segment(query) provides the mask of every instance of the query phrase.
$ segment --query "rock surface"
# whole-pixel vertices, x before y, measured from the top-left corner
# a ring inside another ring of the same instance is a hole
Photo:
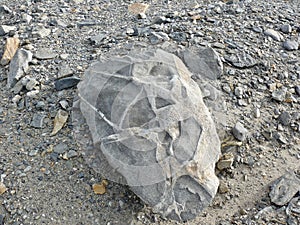
[[[143,200],[164,216],[172,219],[185,221],[193,218],[209,204],[217,191],[218,185],[218,180],[214,173],[215,164],[220,155],[220,144],[216,129],[209,112],[202,100],[202,95],[199,87],[191,78],[191,74],[179,58],[174,55],[161,50],[151,50],[138,54],[134,53],[122,58],[113,58],[105,62],[99,62],[90,67],[83,80],[78,86],[80,110],[89,127],[94,145],[92,151],[90,149],[85,150],[88,162],[98,171],[110,180],[126,183]],[[75,115],[79,108],[74,108]],[[83,141],[80,135],[77,140]],[[98,161],[91,162],[94,158]],[[87,136],[83,132],[82,136]],[[74,118],[75,125],[77,120]]]

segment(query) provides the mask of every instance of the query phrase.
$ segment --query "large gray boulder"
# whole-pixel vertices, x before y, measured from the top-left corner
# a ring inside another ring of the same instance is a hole
[[[220,142],[210,113],[203,101],[200,88],[191,78],[191,74],[181,60],[176,56],[161,50],[151,50],[139,53],[133,53],[129,56],[112,58],[104,62],[98,62],[94,64],[87,70],[83,79],[78,86],[78,99],[74,104],[73,111],[74,133],[89,165],[108,179],[120,183],[127,184],[143,201],[165,217],[176,220],[186,221],[195,217],[211,202],[217,191],[219,182],[215,174],[215,165],[220,155]]]

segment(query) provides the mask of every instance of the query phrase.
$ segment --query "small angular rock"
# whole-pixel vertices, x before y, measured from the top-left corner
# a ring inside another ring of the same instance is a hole
[[[35,128],[43,128],[43,121],[46,116],[44,115],[46,114],[40,113],[35,113],[33,116],[32,120],[30,125]]]
[[[14,26],[0,25],[0,36],[3,36],[7,34],[11,31],[15,31],[16,29],[16,27]]]
[[[283,88],[276,89],[276,90],[272,92],[272,97],[275,101],[276,100],[280,102],[284,101],[286,99],[287,89],[286,87],[281,87]]]
[[[290,122],[292,117],[291,116],[288,112],[284,111],[285,112],[282,112],[278,118],[279,122],[283,125],[285,126],[289,125]]]
[[[54,145],[53,151],[54,153],[61,154],[65,153],[68,149],[68,145],[64,143],[61,143],[57,144],[55,147]]]
[[[58,133],[58,131],[60,131],[65,124],[68,118],[68,114],[67,112],[63,110],[59,110],[56,115],[54,121],[54,126],[52,131],[50,135],[51,136],[52,136]]]
[[[73,74],[73,72],[71,68],[70,68],[68,64],[64,63],[63,62],[60,66],[58,73],[58,78],[62,78]]]
[[[170,39],[169,37],[166,33],[162,32],[152,32],[150,36],[149,37],[150,43],[154,45],[157,44],[167,41],[171,40]]]
[[[0,8],[0,14],[3,13],[11,14],[10,13],[12,12],[9,7],[8,7],[5,5],[1,5]]]
[[[280,27],[282,28],[280,28],[282,32],[287,34],[292,32],[292,28],[289,24],[285,24]]]
[[[0,195],[4,194],[7,190],[6,185],[5,187],[4,183],[0,182]]]
[[[24,76],[25,71],[27,71],[29,66],[28,64],[32,59],[32,54],[31,52],[24,49],[19,49],[14,56],[11,61],[9,67],[9,69],[7,81],[7,86],[10,88],[12,88],[20,78]]]
[[[4,52],[4,53],[0,62],[1,65],[7,65],[11,60],[17,51],[20,43],[20,40],[17,38],[7,38],[5,47]]]
[[[248,131],[240,122],[237,122],[235,126],[234,126],[232,130],[234,137],[240,141],[244,141],[246,139]]]

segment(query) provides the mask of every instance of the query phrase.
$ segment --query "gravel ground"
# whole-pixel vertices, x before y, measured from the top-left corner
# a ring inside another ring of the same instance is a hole
[[[299,213],[288,216],[286,212],[287,204],[278,206],[271,202],[269,197],[270,185],[288,170],[297,170],[300,158],[300,53],[299,49],[300,33],[300,1],[203,1],[163,0],[143,1],[150,6],[144,14],[134,15],[127,9],[134,1],[86,0],[59,0],[54,2],[47,0],[1,1],[0,2],[0,57],[3,53],[7,37],[19,37],[20,47],[33,53],[33,59],[25,72],[20,72],[25,78],[12,89],[7,87],[9,65],[0,65],[0,224],[119,224],[227,224],[300,224]],[[179,223],[165,220],[145,206],[127,187],[109,181],[104,195],[96,195],[92,187],[106,178],[91,170],[84,160],[73,136],[71,114],[73,98],[76,94],[76,86],[64,90],[63,85],[74,85],[77,78],[82,77],[86,68],[93,62],[110,56],[127,54],[130,50],[140,48],[160,48],[176,53],[179,48],[195,50],[201,46],[211,46],[218,52],[224,63],[224,73],[217,81],[228,109],[221,114],[227,119],[219,130],[220,138],[225,142],[221,151],[234,161],[231,167],[216,171],[221,182],[219,192],[210,206],[194,220],[184,223]],[[56,114],[61,109],[67,111],[69,116],[67,123],[56,135],[50,135]],[[247,137],[241,142],[234,139],[232,129],[239,121]],[[72,76],[71,80],[56,81],[63,76]]]

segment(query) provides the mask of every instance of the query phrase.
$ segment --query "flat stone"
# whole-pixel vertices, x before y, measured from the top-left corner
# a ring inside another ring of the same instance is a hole
[[[68,145],[64,143],[60,143],[55,146],[53,148],[54,153],[61,154],[65,153],[68,149]]]
[[[300,177],[292,171],[290,171],[285,174],[276,180],[271,187],[271,190],[269,194],[271,201],[277,205],[282,206],[288,203],[296,194],[296,193],[300,191]]]
[[[33,116],[32,120],[30,125],[35,128],[43,128],[43,121],[46,116],[44,113],[35,113]]]
[[[283,47],[287,50],[291,51],[296,50],[298,50],[299,46],[299,43],[297,41],[287,40],[283,42]]]
[[[68,159],[73,158],[79,155],[78,154],[75,150],[70,150],[69,152],[68,150],[67,157]]]
[[[157,44],[167,41],[171,40],[170,39],[168,35],[166,33],[162,32],[152,32],[149,37],[150,43],[154,45]]]
[[[4,52],[2,58],[0,62],[1,65],[7,65],[11,60],[17,51],[19,47],[20,41],[18,38],[7,38],[6,40],[6,44],[4,50]]]
[[[51,49],[45,48],[42,48],[38,49],[34,56],[38,59],[42,60],[51,59],[55,58],[56,57],[56,53],[54,53]]]
[[[55,89],[58,91],[65,89],[71,88],[75,86],[80,82],[80,78],[73,76],[72,77],[68,77],[60,79],[56,81],[55,80],[54,86],[55,84]]]
[[[15,26],[1,25],[0,26],[0,36],[3,36],[7,34],[12,31],[16,31],[16,27]]]
[[[283,38],[281,34],[279,32],[272,29],[268,29],[264,31],[264,33],[267,37],[268,36],[277,41],[281,41]]]
[[[9,70],[8,74],[7,83],[8,88],[12,88],[20,78],[24,76],[25,72],[28,70],[29,66],[29,62],[32,61],[32,54],[31,52],[24,49],[18,49],[16,53],[12,59],[9,66]]]
[[[71,68],[70,68],[68,64],[63,62],[60,66],[59,69],[58,74],[58,78],[62,78],[73,74],[73,72]]]
[[[232,132],[235,138],[239,140],[240,141],[244,141],[246,139],[248,132],[249,131],[245,128],[244,127],[240,122],[237,122],[235,126],[233,127]]]

